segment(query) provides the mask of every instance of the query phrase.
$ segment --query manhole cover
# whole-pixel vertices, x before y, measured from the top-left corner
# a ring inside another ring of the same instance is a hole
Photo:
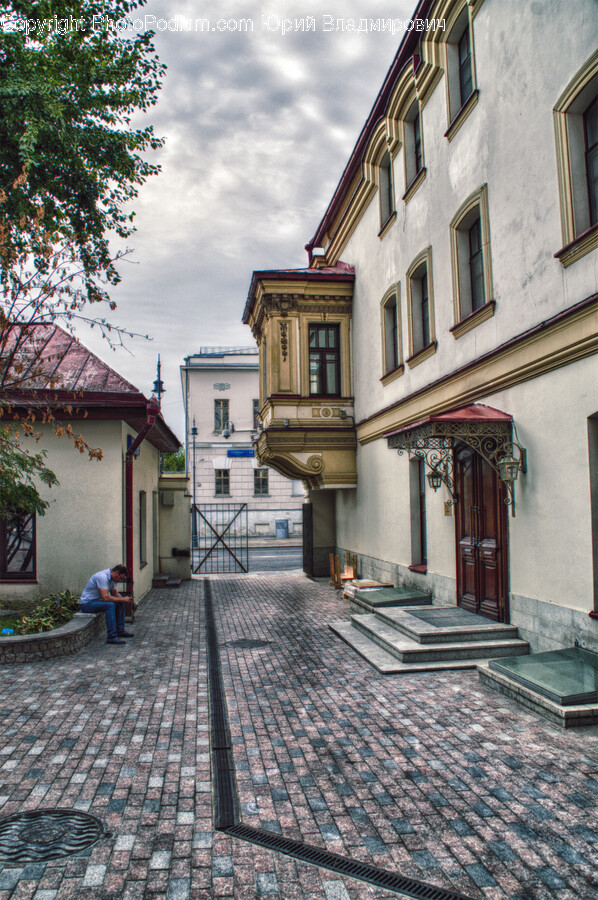
[[[226,646],[238,649],[260,649],[271,645],[272,641],[257,639],[237,639],[226,643]]]
[[[45,809],[15,814],[0,820],[0,861],[12,863],[45,861],[72,855],[88,848],[107,834],[101,821],[92,815],[78,811],[63,809],[49,810]]]

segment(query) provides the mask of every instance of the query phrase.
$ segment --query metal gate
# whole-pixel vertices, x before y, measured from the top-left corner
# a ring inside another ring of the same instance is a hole
[[[205,504],[192,506],[192,570],[194,574],[218,574],[247,572],[249,570],[247,504],[234,504]]]

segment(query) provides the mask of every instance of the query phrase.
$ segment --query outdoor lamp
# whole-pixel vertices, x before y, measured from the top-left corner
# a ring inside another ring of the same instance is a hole
[[[508,453],[498,461],[498,467],[500,476],[504,483],[512,483],[517,480],[520,467],[520,460],[515,458],[512,453]]]
[[[427,474],[427,478],[429,485],[435,492],[441,487],[442,481],[442,476],[440,472],[437,468],[432,468]]]
[[[235,430],[235,427],[233,423],[227,422],[222,432],[223,439],[228,439]]]

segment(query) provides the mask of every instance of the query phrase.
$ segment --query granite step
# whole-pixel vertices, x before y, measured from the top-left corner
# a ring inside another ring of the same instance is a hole
[[[428,606],[424,609],[380,608],[376,609],[375,614],[383,623],[420,644],[454,643],[513,640],[518,638],[518,630],[516,626],[496,622],[455,607]]]
[[[350,621],[346,620],[329,624],[331,630],[378,671],[382,674],[397,675],[439,671],[476,669],[480,664],[487,663],[490,657],[472,658],[459,658],[425,659],[419,658],[415,661],[405,662],[395,656],[382,646],[376,643],[352,625]],[[491,648],[487,642],[484,646]],[[513,655],[513,651],[509,651],[509,655]]]
[[[509,657],[529,653],[529,644],[519,638],[497,639],[485,638],[479,641],[471,639],[461,642],[453,639],[447,642],[441,639],[433,643],[422,643],[398,631],[390,624],[377,615],[365,614],[351,616],[351,626],[363,634],[402,662],[435,661],[465,659],[476,660],[483,658]]]
[[[377,609],[400,607],[427,606],[431,605],[431,595],[424,592],[406,588],[394,588],[383,588],[369,591],[363,590],[357,590],[350,601],[350,608],[352,612],[372,612]]]

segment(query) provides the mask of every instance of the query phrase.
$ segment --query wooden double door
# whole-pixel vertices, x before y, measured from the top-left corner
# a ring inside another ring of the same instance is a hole
[[[480,455],[466,445],[459,445],[455,450],[455,470],[458,499],[456,507],[457,593],[457,602],[460,607],[502,623],[508,621],[508,563],[507,540],[507,507],[505,503],[505,490],[496,473]]]

